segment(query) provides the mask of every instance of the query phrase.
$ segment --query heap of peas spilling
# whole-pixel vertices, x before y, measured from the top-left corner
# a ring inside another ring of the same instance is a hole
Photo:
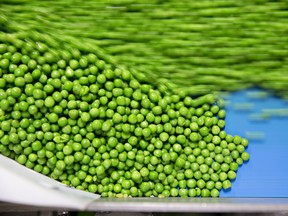
[[[235,179],[238,167],[250,158],[245,149],[248,144],[247,139],[225,133],[225,110],[219,106],[213,94],[209,94],[196,98],[192,98],[184,93],[175,94],[164,84],[153,86],[135,79],[129,71],[109,64],[92,52],[88,52],[86,47],[78,48],[45,35],[35,34],[12,34],[0,33],[0,153],[13,159],[29,168],[75,188],[99,194],[103,197],[149,196],[170,197],[197,197],[218,197],[221,189],[225,190],[231,187],[231,181]]]

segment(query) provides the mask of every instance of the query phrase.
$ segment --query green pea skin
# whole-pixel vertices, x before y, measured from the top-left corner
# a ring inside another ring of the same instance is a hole
[[[250,158],[250,157],[249,153],[245,152],[244,151],[241,155],[241,159],[244,161],[248,161]]]
[[[223,181],[222,185],[223,183],[223,189],[226,190],[230,188],[231,188],[232,184],[231,184],[230,180],[227,180]]]
[[[219,197],[220,193],[218,192],[220,191],[215,188],[213,188],[210,193],[211,193],[211,197]]]
[[[172,188],[170,191],[170,195],[173,197],[177,197],[179,193],[179,192],[176,188]]]

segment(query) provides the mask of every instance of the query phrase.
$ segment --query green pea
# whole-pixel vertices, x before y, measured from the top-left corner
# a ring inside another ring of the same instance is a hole
[[[188,196],[191,197],[196,197],[197,195],[196,189],[192,188],[188,190]]]
[[[241,143],[244,147],[247,147],[248,145],[248,140],[246,138],[242,138]]]
[[[241,155],[242,160],[244,161],[248,161],[250,158],[250,157],[249,153],[245,152],[244,151]]]
[[[222,182],[224,190],[228,190],[227,189],[231,188],[232,184],[231,184],[230,180],[225,180],[224,182],[223,180],[223,184]]]
[[[239,153],[243,153],[245,151],[245,147],[242,145],[237,145],[236,148]]]
[[[140,184],[140,190],[144,193],[148,192],[150,190],[150,186],[148,182],[144,182]]]
[[[177,197],[179,193],[179,192],[176,188],[172,188],[170,191],[170,195],[173,197]]]
[[[54,99],[50,96],[48,96],[45,100],[44,102],[46,107],[50,108],[54,106],[55,104],[55,103]]]
[[[176,166],[180,168],[182,168],[184,166],[185,162],[185,160],[181,158],[177,158],[176,162],[175,163]]]

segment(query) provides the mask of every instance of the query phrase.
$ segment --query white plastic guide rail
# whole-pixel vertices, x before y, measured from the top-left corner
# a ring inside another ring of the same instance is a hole
[[[100,195],[94,194],[71,188],[57,181],[45,176],[25,167],[10,159],[0,154],[0,201],[7,202],[29,205],[38,206],[52,207],[57,208],[66,208],[78,210],[84,210],[94,201],[100,197]]]

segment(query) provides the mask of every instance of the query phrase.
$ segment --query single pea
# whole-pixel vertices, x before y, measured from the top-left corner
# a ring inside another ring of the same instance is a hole
[[[231,157],[234,159],[235,159],[239,158],[239,154],[240,155],[238,151],[237,150],[233,150],[231,153]]]
[[[218,192],[220,191],[215,188],[213,188],[210,193],[211,193],[211,197],[219,197],[220,193]]]
[[[189,154],[187,159],[188,159],[189,162],[192,163],[196,161],[196,157],[192,154]],[[191,163],[191,167],[192,169],[192,165]],[[196,170],[197,170],[197,169],[196,168]]]
[[[19,156],[18,155],[17,162],[23,165],[27,162],[27,156],[22,154]]]
[[[106,82],[106,78],[104,74],[99,74],[97,77],[97,82],[101,84],[104,84]]]
[[[82,112],[80,116],[81,120],[84,122],[88,122],[90,120],[90,116],[88,112]]]
[[[135,79],[131,79],[130,83],[129,81],[129,86],[134,89],[139,89],[140,85],[140,83]]]
[[[209,130],[208,127],[204,126],[205,127],[201,127],[199,130],[200,135],[203,136],[207,136],[209,134]]]
[[[214,158],[216,162],[221,163],[224,161],[224,158],[222,154],[218,154],[214,156],[216,157]]]
[[[211,180],[215,182],[219,181],[219,175],[216,173],[212,173],[210,177]]]
[[[197,195],[196,189],[192,188],[188,190],[188,196],[191,197],[196,197]]]
[[[150,184],[147,182],[142,182],[139,187],[142,192],[145,193],[149,191],[150,189]]]
[[[218,116],[220,119],[224,119],[226,116],[226,111],[222,109],[220,111],[219,109]]]
[[[228,149],[231,151],[235,150],[236,149],[236,145],[233,143],[229,143],[228,145]]]
[[[145,137],[149,137],[151,134],[151,130],[148,128],[144,128],[142,131],[143,136]]]
[[[201,155],[199,155],[198,157],[197,155],[196,162],[200,165],[204,164],[205,160],[205,158]]]
[[[250,158],[250,156],[248,152],[243,152],[241,155],[242,160],[244,161],[248,161]]]
[[[42,146],[41,142],[37,140],[38,141],[34,141],[31,146],[34,152],[35,151],[39,151],[42,147]]]
[[[237,165],[241,166],[243,163],[243,159],[241,158],[237,158],[236,161]]]
[[[184,198],[187,197],[188,197],[188,192],[185,188],[181,188],[179,191],[179,196]]]
[[[192,122],[190,125],[190,129],[194,132],[198,131],[199,127],[197,123],[196,122]]]
[[[136,183],[140,183],[141,181],[141,177],[142,179],[140,172],[136,170],[132,172],[131,176],[132,180],[136,182]]]
[[[131,185],[130,181],[128,180],[124,180],[122,183],[122,188],[126,189],[130,189]]]
[[[230,165],[226,163],[222,163],[221,165],[221,169],[223,172],[227,172],[230,168]]]
[[[221,190],[223,186],[222,182],[218,181],[216,182],[215,183],[215,187],[217,190]]]
[[[169,153],[167,152],[165,153],[163,153],[162,156],[162,160],[165,162],[169,162],[171,159],[171,157]]]
[[[209,169],[209,166],[206,164],[201,164],[199,168],[200,172],[203,173],[207,173]]]
[[[220,131],[220,129],[217,125],[213,125],[211,131],[213,135],[218,135]]]
[[[232,180],[236,178],[236,172],[235,172],[231,170],[228,172],[228,177],[231,181]]]
[[[54,99],[50,96],[49,96],[45,99],[44,103],[46,107],[50,108],[54,106],[55,104],[55,103]]]
[[[149,112],[146,116],[146,120],[150,123],[153,123],[155,120],[155,115],[153,113]]]
[[[172,188],[170,191],[171,196],[173,197],[177,197],[179,193],[179,192],[176,188]]]
[[[221,146],[216,146],[214,150],[215,153],[218,154],[222,153],[223,154],[223,150]],[[223,155],[223,156],[224,156],[225,155]]]
[[[241,144],[245,147],[249,146],[248,145],[248,140],[246,138],[242,138]]]
[[[222,182],[226,180],[228,177],[227,173],[223,172],[220,172],[219,177],[220,181],[222,181]]]
[[[211,192],[210,194],[210,192],[211,191],[205,188],[201,190],[201,196],[204,197],[210,197]]]
[[[229,143],[233,142],[233,138],[235,137],[231,136],[233,135],[227,134],[225,139],[227,139],[225,140]]]
[[[192,169],[186,169],[184,172],[185,177],[188,179],[192,179],[193,177],[193,173]]]
[[[197,182],[197,187],[201,189],[205,188],[206,184],[204,180],[203,179],[199,179]]]
[[[28,112],[32,115],[36,114],[38,111],[38,110],[37,106],[33,105],[30,105],[28,109]]]
[[[232,159],[231,155],[228,155],[224,157],[224,163],[229,164],[233,162],[233,157]]]
[[[131,124],[136,124],[137,122],[137,116],[134,114],[130,114],[128,117],[128,122]]]
[[[135,127],[134,133],[136,137],[140,137],[144,134],[143,133],[142,131],[143,131],[141,127],[137,127],[136,129]]]
[[[224,128],[226,124],[224,120],[220,119],[220,121],[219,119],[217,124],[222,130]]]
[[[178,143],[183,144],[187,143],[186,142],[186,137],[183,135],[178,135],[176,139]]]
[[[158,179],[158,172],[154,171],[150,171],[149,175],[149,179],[152,181],[156,181],[154,180]]]
[[[233,143],[237,145],[241,144],[242,140],[242,139],[239,135],[235,135],[233,139]]]
[[[182,151],[182,146],[180,144],[176,143],[172,146],[173,151],[177,153],[183,152]]]
[[[164,186],[160,183],[156,183],[155,186],[155,188],[154,188],[156,192],[160,194],[161,193],[163,192],[164,188]]]
[[[245,147],[242,145],[237,145],[236,148],[239,153],[243,153],[245,151]]]
[[[154,115],[161,115],[162,114],[162,110],[161,106],[156,106],[152,108],[152,111]]]
[[[192,149],[190,146],[186,146],[183,151],[185,155],[186,154],[188,156],[188,160],[191,162],[195,162],[190,160],[192,159],[190,158],[189,160],[189,155],[190,157],[195,156],[193,155],[192,154],[193,150]]]
[[[3,99],[1,102],[0,107],[2,110],[7,111],[9,109],[10,105],[8,100],[7,99]]]
[[[211,106],[210,110],[213,114],[217,114],[219,110],[219,106],[215,105]]]
[[[212,137],[212,143],[214,143],[216,145],[220,144],[221,140],[222,139],[218,136],[216,135]]]
[[[212,190],[214,188],[215,184],[215,182],[210,180],[210,182],[209,180],[206,184],[206,187],[207,189]]]
[[[232,184],[231,184],[230,180],[227,180],[223,181],[222,185],[223,183],[223,189],[226,190],[230,188],[231,188]]]
[[[199,148],[194,148],[193,151],[193,155],[195,156],[199,156],[201,153],[201,149]]]
[[[195,142],[199,141],[199,134],[196,132],[192,132],[189,137],[190,141]]]
[[[182,168],[185,164],[185,160],[179,157],[176,159],[175,165],[180,168]]]
[[[228,146],[228,144],[226,140],[222,140],[220,143],[220,146],[222,149],[226,149]],[[230,151],[229,148],[228,150]],[[220,138],[221,138],[221,137],[220,136]]]
[[[25,79],[22,77],[16,77],[14,81],[15,86],[20,87],[24,87],[25,85]]]
[[[101,166],[96,167],[96,172],[98,176],[99,174],[99,176],[104,174],[105,173],[105,169],[104,166],[100,165]]]

